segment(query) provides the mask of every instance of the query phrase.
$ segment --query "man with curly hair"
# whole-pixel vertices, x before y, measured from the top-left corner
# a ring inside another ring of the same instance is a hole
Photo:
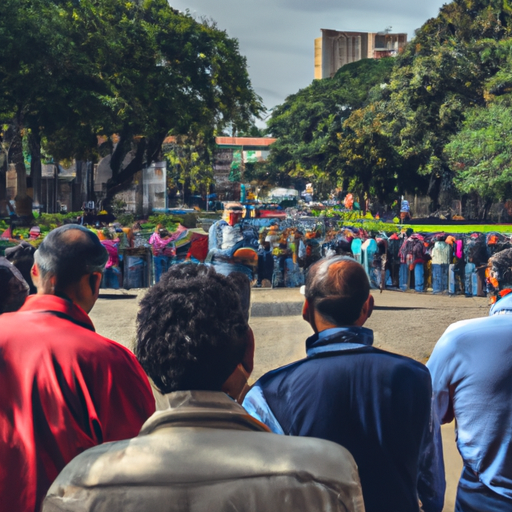
[[[363,511],[363,504],[357,469],[350,454],[342,446],[315,439],[287,438],[271,434],[264,425],[250,417],[234,399],[241,400],[244,387],[253,368],[254,340],[248,321],[250,284],[244,275],[221,276],[211,267],[182,264],[172,267],[142,300],[138,318],[136,355],[155,385],[164,395],[159,403],[166,408],[158,411],[146,422],[137,438],[89,450],[70,463],[60,475],[50,490],[44,505],[44,512],[108,510],[112,512],[151,511],[208,512],[224,511],[253,512],[275,510],[282,512],[311,511]]]

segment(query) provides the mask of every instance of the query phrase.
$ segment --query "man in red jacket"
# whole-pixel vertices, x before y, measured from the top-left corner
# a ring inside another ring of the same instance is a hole
[[[0,500],[2,509],[12,511],[38,511],[42,500],[52,482],[64,466],[79,453],[100,443],[128,438],[137,435],[143,423],[156,409],[147,377],[132,353],[124,347],[97,334],[88,314],[96,302],[107,254],[95,234],[80,226],[68,225],[49,232],[36,253],[32,275],[38,294],[30,296],[18,312],[1,315],[0,322]]]

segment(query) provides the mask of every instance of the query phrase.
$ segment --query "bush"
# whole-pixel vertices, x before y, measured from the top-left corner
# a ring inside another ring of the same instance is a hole
[[[135,221],[135,218],[133,214],[127,213],[122,213],[116,217],[116,221],[120,223],[123,226],[127,227],[131,227]]]

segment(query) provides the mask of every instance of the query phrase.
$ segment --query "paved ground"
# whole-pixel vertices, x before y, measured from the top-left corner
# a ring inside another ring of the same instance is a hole
[[[426,362],[437,340],[449,324],[459,320],[488,315],[487,299],[443,296],[433,296],[429,294],[406,293],[387,291],[381,294],[375,291],[376,309],[366,325],[375,331],[375,346],[409,356],[422,362]],[[255,289],[252,297],[251,324],[255,334],[256,348],[254,380],[269,370],[304,357],[304,339],[313,332],[300,316],[303,298],[297,289]],[[107,290],[101,296],[91,315],[99,333],[132,348],[135,338],[135,323],[138,301],[145,291],[134,290],[119,292]],[[461,469],[461,464],[454,440],[453,424],[442,427],[448,488],[444,512],[452,512],[457,482]]]

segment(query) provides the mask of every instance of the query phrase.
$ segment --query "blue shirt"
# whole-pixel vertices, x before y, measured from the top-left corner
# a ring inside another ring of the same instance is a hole
[[[478,475],[479,481],[498,494],[512,499],[512,314],[504,314],[512,304],[512,296],[507,296],[496,303],[492,311],[501,314],[454,323],[449,326],[436,345],[427,365],[432,375],[435,405],[439,418],[445,423],[456,419],[457,445],[466,466]]]
[[[429,372],[425,366],[404,356],[383,351],[372,347],[374,332],[361,326],[326,330],[309,338],[306,342],[307,358],[268,373],[257,382],[246,397],[243,404],[248,412],[271,428],[275,433],[316,437],[336,442],[349,450],[358,464],[366,512],[409,512],[419,510],[418,497],[422,500],[425,511],[442,511],[444,492],[444,471],[441,452],[435,451],[441,446],[433,440],[439,433],[438,425],[431,419],[431,382]]]

